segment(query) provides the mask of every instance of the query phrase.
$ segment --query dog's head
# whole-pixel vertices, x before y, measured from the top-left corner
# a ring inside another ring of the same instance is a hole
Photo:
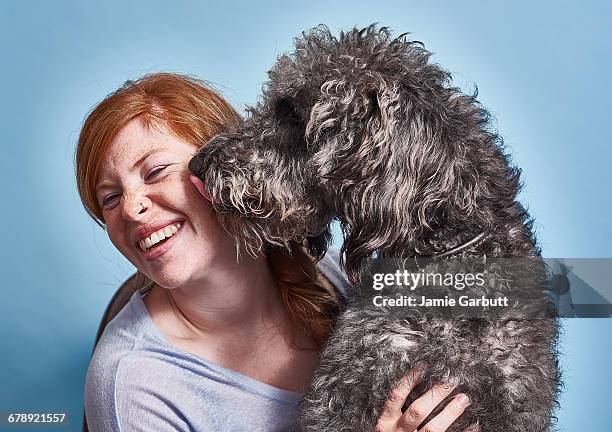
[[[247,119],[231,132],[217,136],[200,150],[192,169],[203,181],[228,231],[250,251],[258,251],[264,244],[284,245],[293,240],[307,239],[311,250],[316,255],[324,254],[329,240],[329,224],[333,218],[339,218],[345,237],[346,271],[355,279],[363,260],[375,252],[384,255],[402,255],[421,238],[444,222],[451,211],[467,215],[475,209],[478,163],[467,156],[468,148],[477,142],[497,140],[497,136],[485,130],[489,115],[474,100],[449,85],[451,75],[429,61],[430,54],[419,42],[409,41],[402,36],[393,40],[387,28],[370,27],[343,33],[336,39],[326,27],[317,27],[296,40],[294,53],[280,57],[270,72],[261,101],[250,110]],[[485,149],[480,161],[484,163],[492,156]]]

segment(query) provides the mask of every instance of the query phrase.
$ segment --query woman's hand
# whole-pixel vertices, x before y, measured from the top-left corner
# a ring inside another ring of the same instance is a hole
[[[456,385],[452,383],[434,385],[430,390],[416,400],[402,413],[401,409],[411,391],[415,388],[422,378],[422,371],[412,370],[404,376],[396,388],[392,390],[379,418],[376,427],[376,432],[415,432],[420,425],[438,405],[442,401],[455,389]],[[455,396],[444,408],[439,414],[417,431],[421,432],[444,432],[463,412],[470,403],[469,398],[464,394],[459,393]],[[478,430],[470,427],[469,431]]]

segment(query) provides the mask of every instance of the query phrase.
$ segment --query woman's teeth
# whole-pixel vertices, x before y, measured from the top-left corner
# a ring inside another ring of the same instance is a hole
[[[147,237],[139,241],[139,247],[145,252],[153,246],[157,244],[163,240],[168,238],[175,234],[181,227],[181,223],[177,223],[163,228],[151,234]]]

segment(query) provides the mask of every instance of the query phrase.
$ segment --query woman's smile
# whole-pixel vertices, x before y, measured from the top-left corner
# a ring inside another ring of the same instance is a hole
[[[155,259],[163,255],[172,247],[180,233],[181,229],[183,226],[183,221],[178,221],[174,222],[160,222],[155,224],[161,227],[153,229],[148,229],[149,233],[145,232],[137,242],[138,246],[147,260]],[[138,228],[137,232],[142,229]]]

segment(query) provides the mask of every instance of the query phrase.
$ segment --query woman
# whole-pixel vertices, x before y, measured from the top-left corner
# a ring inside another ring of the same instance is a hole
[[[85,398],[87,420],[91,431],[242,430],[286,430],[294,427],[298,403],[319,360],[319,352],[339,311],[348,286],[336,265],[327,258],[320,266],[325,278],[301,247],[293,244],[291,253],[275,249],[255,258],[241,253],[239,263],[234,242],[220,225],[210,204],[201,196],[202,184],[188,173],[187,164],[197,148],[225,127],[240,120],[234,109],[199,80],[175,74],[153,74],[134,82],[130,81],[99,104],[86,119],[80,135],[76,155],[77,186],[86,211],[106,229],[113,244],[150,282],[140,289],[107,328],[97,346],[88,370]],[[390,396],[378,425],[380,431],[414,430],[453,389],[452,383],[437,385],[417,400],[403,414],[401,408],[409,392],[418,382],[418,372],[410,372]],[[458,395],[422,430],[443,431],[459,416],[469,401]]]

